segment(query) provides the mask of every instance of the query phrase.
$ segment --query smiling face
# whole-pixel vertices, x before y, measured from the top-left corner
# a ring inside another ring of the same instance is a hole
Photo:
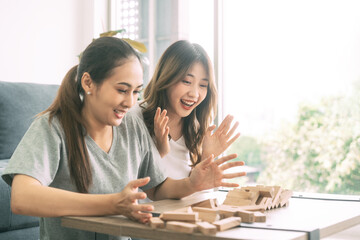
[[[125,114],[137,101],[139,92],[143,85],[143,72],[139,59],[133,58],[125,63],[118,67],[114,68],[111,76],[103,81],[101,85],[97,86],[89,79],[84,79],[84,84],[83,85],[85,92],[90,92],[90,94],[86,94],[84,104],[83,112],[86,116],[87,121],[92,127],[116,126],[120,125]]]
[[[195,62],[191,67],[184,78],[172,86],[167,89],[167,97],[169,101],[169,104],[167,109],[169,118],[171,119],[187,117],[205,98],[207,94],[208,89],[209,79],[208,75],[203,65],[199,62]]]

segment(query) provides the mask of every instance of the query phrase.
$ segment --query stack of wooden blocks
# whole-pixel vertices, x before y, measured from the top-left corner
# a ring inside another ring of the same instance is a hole
[[[186,233],[191,233],[198,231],[204,234],[209,235],[216,234],[217,231],[223,231],[240,225],[241,222],[249,223],[260,222],[266,222],[265,210],[287,206],[290,198],[292,194],[291,190],[282,189],[278,186],[254,186],[250,187],[244,187],[230,191],[228,193],[225,200],[222,205],[218,204],[216,199],[208,199],[184,208],[162,213],[159,217],[152,217],[149,223],[152,228],[163,228]]]

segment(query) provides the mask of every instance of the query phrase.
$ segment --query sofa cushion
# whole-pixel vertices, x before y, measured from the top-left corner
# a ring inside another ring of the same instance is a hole
[[[0,180],[0,210],[1,214],[0,221],[0,232],[4,232],[6,231],[25,228],[37,226],[39,225],[39,218],[35,217],[26,216],[13,214],[10,208],[10,200],[11,188],[7,185],[1,177]],[[0,160],[0,177],[7,164],[8,160]]]
[[[35,115],[46,109],[52,102],[56,95],[59,85],[53,85],[29,83],[24,83],[2,82],[0,80],[0,159],[9,159],[23,136],[34,119]]]

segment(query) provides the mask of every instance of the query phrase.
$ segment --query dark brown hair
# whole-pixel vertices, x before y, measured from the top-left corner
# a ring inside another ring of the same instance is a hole
[[[168,47],[161,57],[158,63],[153,76],[146,88],[144,92],[144,103],[140,105],[143,107],[143,116],[148,129],[152,137],[154,137],[154,118],[157,107],[165,110],[169,101],[166,92],[167,89],[185,78],[186,75],[194,63],[201,63],[204,67],[209,77],[208,91],[204,100],[192,111],[190,115],[184,118],[182,130],[186,146],[189,150],[191,160],[194,167],[201,159],[201,146],[206,130],[216,114],[217,94],[213,72],[213,68],[210,60],[205,50],[200,45],[183,40],[179,40]]]
[[[126,42],[118,38],[110,37],[102,37],[93,41],[84,51],[81,55],[79,65],[72,67],[68,72],[64,78],[54,101],[50,107],[41,114],[50,113],[49,122],[56,116],[59,120],[64,130],[68,152],[68,164],[71,178],[80,193],[87,193],[92,182],[92,175],[88,152],[84,138],[86,132],[84,128],[85,122],[81,114],[83,103],[82,99],[84,95],[84,90],[81,84],[81,78],[85,72],[89,73],[94,83],[99,86],[103,83],[103,81],[112,75],[114,68],[120,66],[132,58],[135,57],[141,60],[139,54]]]

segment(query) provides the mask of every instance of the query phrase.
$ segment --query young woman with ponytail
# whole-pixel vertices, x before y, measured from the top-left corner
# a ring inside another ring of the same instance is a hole
[[[123,215],[140,222],[147,222],[151,217],[152,205],[138,204],[138,200],[148,197],[153,200],[168,198],[181,198],[198,191],[220,186],[238,186],[234,184],[223,183],[222,179],[242,176],[244,173],[224,174],[223,170],[244,164],[240,162],[227,162],[237,156],[231,155],[215,160],[211,156],[196,167],[190,177],[179,180],[168,178],[159,169],[157,161],[160,157],[152,144],[152,140],[142,120],[126,113],[136,102],[143,83],[143,71],[139,55],[131,46],[121,39],[109,37],[101,37],[90,44],[83,53],[79,65],[72,68],[65,77],[59,89],[58,94],[52,105],[35,119],[12,156],[2,177],[12,187],[11,198],[11,209],[16,214],[36,216],[40,217],[40,239],[75,239],[79,240],[100,239],[120,239],[121,237],[108,236],[90,232],[61,227],[59,216],[78,216]],[[139,187],[145,192],[137,192]]]
[[[192,168],[212,154],[216,157],[226,150],[241,134],[233,135],[238,125],[237,121],[231,128],[233,117],[229,114],[216,130],[214,125],[210,125],[216,114],[217,96],[212,64],[205,50],[198,44],[189,42],[185,40],[180,40],[169,46],[160,58],[152,78],[144,91],[144,100],[131,110],[142,117],[162,157],[161,162],[170,177],[180,179],[189,176]]]

